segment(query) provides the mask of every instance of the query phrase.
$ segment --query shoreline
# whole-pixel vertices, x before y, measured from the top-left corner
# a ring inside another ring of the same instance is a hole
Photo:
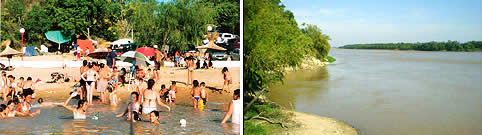
[[[287,111],[294,114],[293,118],[296,123],[301,124],[300,127],[292,128],[294,129],[289,129],[288,133],[291,134],[310,134],[317,133],[325,135],[359,135],[359,133],[357,129],[350,125],[340,121],[334,118],[325,117],[309,113],[302,112],[298,111]]]
[[[476,53],[478,52],[482,52],[482,51],[446,51],[448,50],[440,51],[431,51],[415,50],[407,50],[391,49],[356,49],[340,48],[330,48],[332,49],[349,50],[370,50],[374,51],[391,52],[472,52]]]

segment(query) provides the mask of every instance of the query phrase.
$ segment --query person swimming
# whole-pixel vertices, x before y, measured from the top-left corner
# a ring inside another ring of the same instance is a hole
[[[159,112],[157,111],[152,111],[150,114],[150,123],[154,126],[160,124],[159,121]]]
[[[40,98],[37,100],[38,104],[36,104],[32,105],[32,108],[49,107],[58,106],[60,106],[64,104],[63,102],[61,103],[47,102],[42,98]]]
[[[73,112],[74,119],[86,119],[86,112],[88,104],[85,100],[79,100],[78,103],[77,108],[75,108],[68,106],[68,104],[73,97],[77,96],[78,93],[77,92],[73,92],[70,97],[66,100],[62,106],[67,110]]]
[[[143,107],[143,112],[144,114],[148,114],[153,111],[157,109],[157,107],[156,105],[158,104],[161,106],[166,107],[169,111],[170,109],[170,107],[163,103],[162,104],[162,100],[161,100],[158,92],[153,90],[153,87],[155,83],[154,79],[149,79],[147,84],[148,84],[147,88],[143,91],[144,93],[144,99],[145,100],[141,101],[144,108]],[[157,101],[157,104],[156,103]]]
[[[110,105],[116,106],[117,104],[120,100],[120,99],[117,95],[117,89],[116,91],[113,87],[112,89],[108,89],[109,93],[110,93],[109,95],[109,99]]]
[[[127,120],[131,120],[130,119],[132,115],[131,113],[131,109],[132,103],[134,103],[133,106],[133,112],[136,114],[140,114],[142,108],[138,100],[139,96],[140,95],[136,92],[133,92],[131,93],[132,101],[133,102],[128,104],[128,105],[124,112],[120,113],[122,114],[116,115],[116,117],[121,117],[125,115],[125,114],[129,114],[127,116]]]
[[[13,100],[9,100],[11,101],[8,101],[6,109],[4,110],[4,114],[8,119],[8,117],[23,116],[32,116],[31,114],[27,113],[20,112],[15,110],[14,107],[15,109],[15,104]]]

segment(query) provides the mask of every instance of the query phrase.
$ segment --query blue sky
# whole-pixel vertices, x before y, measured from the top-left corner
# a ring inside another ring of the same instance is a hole
[[[332,46],[340,46],[348,44],[363,43],[411,42],[445,41],[452,40],[463,42],[474,40],[482,41],[482,0],[395,0],[391,1],[373,0],[365,0],[363,1],[351,0],[281,0],[288,10],[294,12],[295,18],[299,24],[305,23],[314,24],[321,28],[324,33],[329,35],[332,39],[330,42]]]

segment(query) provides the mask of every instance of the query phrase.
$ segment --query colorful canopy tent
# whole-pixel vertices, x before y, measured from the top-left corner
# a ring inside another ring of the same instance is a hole
[[[37,48],[33,46],[28,46],[30,47],[26,47],[25,50],[24,56],[38,56],[43,54],[37,49]]]
[[[86,49],[89,49],[89,53],[95,52],[94,51],[94,49],[92,40],[79,40],[78,38],[77,43],[82,50],[83,54],[84,53],[88,50]]]
[[[60,50],[60,44],[63,43],[68,42],[71,40],[70,36],[72,35],[68,34],[62,34],[62,32],[60,31],[49,31],[45,33],[45,34],[47,38],[47,39],[51,41],[59,44],[58,50]]]

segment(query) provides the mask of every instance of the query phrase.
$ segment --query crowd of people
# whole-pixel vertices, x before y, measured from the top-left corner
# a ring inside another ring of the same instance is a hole
[[[39,98],[37,106],[53,106],[58,105],[73,113],[73,119],[86,119],[86,115],[87,107],[94,105],[93,96],[96,91],[99,95],[100,103],[109,104],[115,106],[119,104],[120,99],[117,95],[119,88],[130,82],[130,78],[133,77],[132,83],[135,89],[130,94],[131,101],[123,112],[115,117],[122,117],[127,115],[126,120],[139,120],[148,116],[152,124],[159,124],[158,120],[160,110],[157,109],[157,105],[164,107],[169,111],[171,110],[170,105],[176,104],[176,94],[179,89],[176,81],[172,81],[169,87],[164,84],[159,84],[160,74],[159,70],[164,61],[174,61],[176,66],[185,66],[188,73],[188,79],[186,83],[190,87],[192,84],[191,92],[193,108],[202,110],[209,100],[205,82],[200,82],[193,78],[194,70],[198,68],[206,68],[213,67],[209,55],[205,58],[210,62],[206,63],[201,67],[199,63],[199,54],[186,53],[182,56],[176,51],[174,55],[170,55],[166,52],[161,52],[156,49],[154,58],[155,64],[153,68],[147,68],[147,72],[143,72],[145,68],[135,65],[129,70],[134,74],[128,74],[126,68],[119,68],[115,66],[115,54],[109,49],[109,55],[105,63],[83,60],[80,69],[80,77],[71,80],[80,83],[79,87],[74,89],[70,96],[65,102],[61,103],[46,102],[45,99]],[[0,105],[0,118],[20,116],[33,116],[40,113],[40,108],[33,112],[31,102],[35,95],[35,85],[38,81],[34,82],[31,77],[27,77],[26,82],[22,76],[17,81],[13,75],[6,75],[6,72],[2,72],[0,79],[0,86],[2,94],[3,104]],[[233,101],[230,104],[228,113],[223,118],[223,123],[232,115],[240,115],[241,107],[240,101],[239,89],[234,91]],[[229,86],[232,82],[232,78],[226,66],[221,71],[224,77],[223,91],[226,85],[229,92]],[[75,97],[79,98],[76,106],[69,106],[69,102]],[[233,117],[233,123],[239,123],[239,117]],[[155,89],[156,82],[160,85],[160,89]]]

